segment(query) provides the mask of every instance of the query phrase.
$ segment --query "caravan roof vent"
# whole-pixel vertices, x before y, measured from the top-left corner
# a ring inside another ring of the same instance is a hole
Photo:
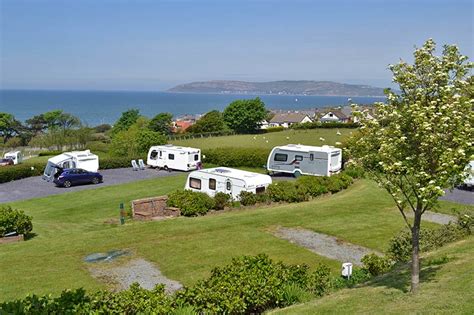
[[[225,169],[221,169],[217,168],[216,170],[215,168],[215,172],[220,173],[229,173],[232,171]]]

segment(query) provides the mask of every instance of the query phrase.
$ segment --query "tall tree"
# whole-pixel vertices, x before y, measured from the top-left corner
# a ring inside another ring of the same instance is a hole
[[[113,126],[112,131],[112,135],[114,135],[121,131],[123,131],[127,130],[137,121],[140,116],[139,111],[138,109],[129,109],[121,114],[121,116]]]
[[[198,120],[195,124],[188,128],[188,131],[194,133],[218,132],[228,129],[227,125],[225,123],[222,113],[216,110],[214,110],[207,113]]]
[[[260,123],[266,118],[266,111],[264,102],[258,97],[254,99],[241,100],[237,100],[233,102],[226,107],[223,114],[224,120],[229,127],[233,130],[239,133],[250,133],[256,131],[260,127]]]
[[[170,113],[160,113],[151,119],[148,128],[151,130],[162,134],[167,135],[171,134],[172,130],[172,121],[173,115]]]
[[[439,197],[444,194],[444,190],[462,181],[465,167],[473,157],[474,121],[472,91],[474,85],[470,71],[473,66],[466,56],[461,55],[456,46],[445,46],[441,56],[435,56],[435,42],[430,39],[422,47],[415,50],[413,65],[402,61],[398,64],[390,66],[394,82],[399,85],[400,93],[387,91],[387,104],[380,103],[376,104],[376,119],[371,119],[363,112],[358,113],[361,119],[360,135],[350,148],[356,159],[392,197],[412,235],[411,284],[411,292],[417,292],[419,285],[419,241],[422,215],[436,204]]]
[[[22,126],[20,122],[11,114],[3,112],[0,112],[0,137],[4,138],[2,139],[5,144],[9,139],[15,135],[19,135],[22,128]]]

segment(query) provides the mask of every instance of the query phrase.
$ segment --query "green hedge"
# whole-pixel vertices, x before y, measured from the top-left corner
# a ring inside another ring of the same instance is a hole
[[[265,133],[280,132],[286,130],[286,128],[281,126],[276,126],[278,127],[269,127],[266,129],[262,129],[262,132]]]
[[[357,123],[351,123],[329,122],[325,123],[317,122],[310,122],[306,123],[303,123],[293,124],[289,127],[292,129],[316,129],[320,128],[324,129],[345,128],[349,128],[354,129],[359,127],[360,125]]]
[[[202,151],[202,155],[206,157],[203,160],[204,163],[208,163],[215,164],[220,166],[235,167],[262,167],[266,165],[268,156],[271,150],[266,149],[244,148],[234,148],[230,147],[228,148],[224,147],[224,148],[207,149]]]
[[[206,214],[209,210],[216,208],[216,204],[215,200],[211,197],[204,193],[187,190],[178,190],[173,193],[169,194],[167,202],[167,206],[172,207],[176,207],[181,210],[181,214],[185,216],[193,216],[202,215]]]
[[[45,167],[45,163],[37,163],[33,164],[22,164],[7,166],[0,167],[0,183],[3,183],[11,181],[25,178],[29,177],[42,175]]]
[[[62,151],[55,150],[53,151],[45,151],[39,152],[38,156],[53,156],[58,155],[64,152]]]

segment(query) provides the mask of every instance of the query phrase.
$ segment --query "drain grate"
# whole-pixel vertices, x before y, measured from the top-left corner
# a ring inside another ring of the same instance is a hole
[[[128,251],[120,250],[113,250],[106,253],[94,253],[89,255],[84,258],[84,261],[92,263],[95,262],[106,261],[110,261],[116,258],[122,256],[127,255],[130,253]]]

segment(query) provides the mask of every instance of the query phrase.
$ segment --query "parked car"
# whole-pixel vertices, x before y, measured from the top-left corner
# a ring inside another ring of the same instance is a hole
[[[54,176],[54,182],[57,186],[61,186],[67,188],[71,187],[72,185],[92,183],[95,184],[101,183],[103,181],[103,177],[100,173],[87,171],[83,169],[74,168],[72,169],[62,169],[58,168],[58,172]]]
[[[5,166],[14,165],[14,161],[11,159],[7,158],[4,158],[0,159],[0,166]]]

